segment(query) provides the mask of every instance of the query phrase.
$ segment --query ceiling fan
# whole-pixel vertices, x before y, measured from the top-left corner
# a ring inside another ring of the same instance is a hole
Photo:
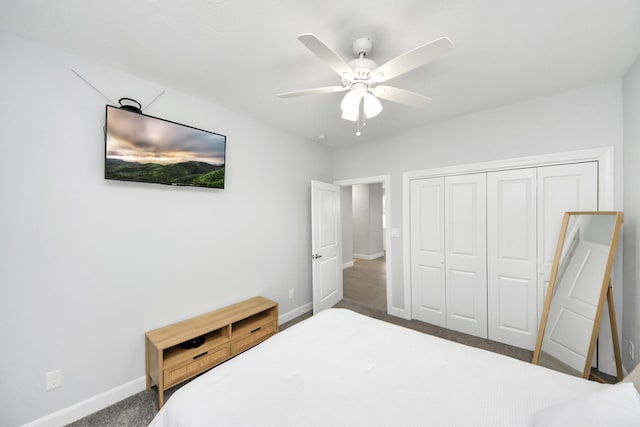
[[[296,91],[279,94],[281,98],[348,91],[341,102],[342,118],[352,121],[359,121],[361,106],[364,117],[369,118],[376,116],[382,111],[382,106],[378,98],[415,107],[425,107],[431,99],[422,95],[399,88],[381,84],[421,66],[448,52],[453,49],[453,43],[445,36],[417,47],[379,66],[372,60],[367,57],[374,46],[370,38],[359,38],[353,42],[352,50],[357,57],[347,63],[336,53],[312,33],[306,33],[298,36],[299,40],[313,53],[323,61],[341,77],[342,85],[330,86]]]

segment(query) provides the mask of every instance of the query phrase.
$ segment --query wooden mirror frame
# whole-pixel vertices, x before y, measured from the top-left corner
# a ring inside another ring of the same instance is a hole
[[[608,255],[597,305],[591,337],[582,374],[582,378],[589,378],[591,374],[591,368],[599,331],[605,298],[609,307],[609,313],[616,366],[616,372],[618,381],[622,380],[622,366],[620,348],[614,304],[611,277],[612,270],[623,221],[623,212],[615,211],[586,211],[582,212],[565,212],[554,260],[539,327],[537,340],[532,360],[532,364],[539,364],[542,348],[543,339],[547,324],[549,312],[556,283],[560,261],[569,221],[572,216],[583,215],[607,215],[614,216],[615,220]]]

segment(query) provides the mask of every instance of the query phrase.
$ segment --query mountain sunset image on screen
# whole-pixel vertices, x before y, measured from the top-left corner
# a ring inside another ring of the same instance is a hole
[[[224,189],[226,136],[169,121],[113,107],[107,106],[106,110],[105,161],[105,178],[126,181],[133,181],[185,186],[194,186]]]

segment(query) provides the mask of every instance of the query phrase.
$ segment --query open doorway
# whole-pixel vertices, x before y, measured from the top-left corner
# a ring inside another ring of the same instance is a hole
[[[387,251],[386,196],[383,182],[366,182],[349,185],[341,185],[341,207],[343,262],[343,274],[344,300],[386,312],[388,299],[387,288]]]

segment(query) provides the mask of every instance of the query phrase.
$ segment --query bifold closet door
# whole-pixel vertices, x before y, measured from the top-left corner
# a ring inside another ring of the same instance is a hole
[[[412,180],[410,184],[410,200],[412,317],[435,325],[533,350],[564,211],[598,210],[598,162],[589,162]]]
[[[487,243],[488,277],[488,335],[489,339],[532,350],[536,343],[538,318],[537,314],[536,223],[536,168],[523,169],[487,173]]]
[[[487,288],[486,265],[486,173],[445,177],[445,246],[446,328],[485,338],[487,337]]]
[[[564,213],[568,211],[598,211],[598,162],[593,162],[580,163],[542,167],[538,168],[537,176],[538,210],[537,216],[538,226],[538,318],[540,318],[548,285]]]
[[[415,180],[410,185],[411,268],[412,310],[412,318],[446,328],[445,306],[444,236],[444,177]]]

